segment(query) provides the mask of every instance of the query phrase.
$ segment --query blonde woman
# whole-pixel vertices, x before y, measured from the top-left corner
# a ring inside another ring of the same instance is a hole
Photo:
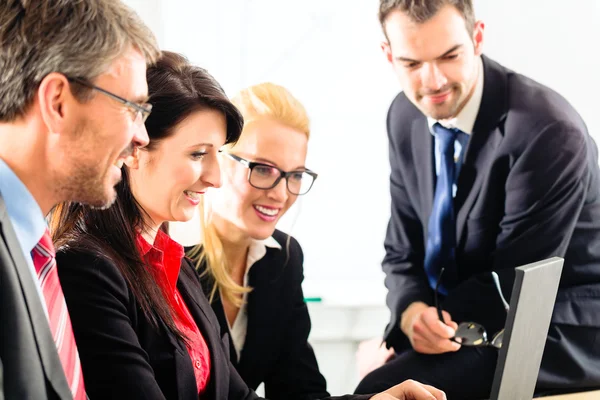
[[[295,239],[274,228],[278,220],[294,203],[298,196],[308,193],[317,175],[305,167],[310,122],[303,107],[285,88],[268,83],[247,88],[232,100],[244,117],[245,125],[237,143],[228,145],[221,155],[221,188],[206,193],[203,205],[203,245],[190,249],[189,254],[195,260],[202,277],[202,285],[221,326],[221,335],[230,348],[230,359],[250,389],[256,389],[260,383],[265,382],[266,397],[272,400],[318,399],[322,398],[354,400],[443,400],[446,396],[437,389],[409,380],[373,397],[356,395],[328,398],[325,381],[318,368],[314,353],[307,341],[310,328],[310,320],[301,289],[303,277],[303,257],[301,248]]]
[[[224,331],[230,333],[231,359],[242,377],[253,390],[264,382],[267,397],[273,399],[312,399],[327,396],[325,379],[319,371],[315,355],[307,340],[311,325],[301,286],[303,278],[303,255],[301,247],[295,239],[275,229],[277,222],[300,196],[308,193],[318,175],[305,166],[310,129],[308,116],[302,104],[283,87],[268,82],[244,90],[232,100],[244,116],[245,124],[241,137],[235,145],[229,146],[221,153],[222,188],[206,195],[203,216],[203,246],[198,246],[189,253],[196,261],[203,278],[203,286]]]

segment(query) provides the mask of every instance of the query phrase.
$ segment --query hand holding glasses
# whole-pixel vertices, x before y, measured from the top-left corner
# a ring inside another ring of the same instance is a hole
[[[456,329],[455,337],[450,339],[450,340],[465,346],[477,347],[490,346],[500,349],[502,346],[504,333],[504,329],[501,330],[494,335],[491,340],[488,340],[488,336],[485,328],[480,324],[473,322],[461,322]],[[444,323],[442,312],[438,299],[438,289],[444,269],[442,266],[434,292],[435,305],[438,312],[438,316],[441,322]],[[496,272],[491,272],[496,289],[499,294],[504,306],[505,310],[509,312],[509,305],[503,295],[500,285],[499,278]]]

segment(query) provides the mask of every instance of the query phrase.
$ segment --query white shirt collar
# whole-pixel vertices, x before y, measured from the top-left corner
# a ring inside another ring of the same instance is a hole
[[[484,72],[481,57],[479,57],[478,64],[478,75],[476,85],[473,94],[463,108],[455,118],[444,120],[437,120],[427,117],[429,127],[431,132],[433,132],[433,126],[437,121],[443,126],[447,128],[457,128],[461,131],[469,135],[472,133],[475,122],[481,103],[483,93],[484,81]]]
[[[282,249],[281,245],[272,237],[262,240],[252,240],[248,252],[246,270],[246,274],[247,274],[252,265],[261,259],[265,256],[267,251],[267,247],[271,248]]]
[[[240,360],[242,350],[245,344],[247,332],[248,319],[247,310],[247,292],[243,296],[243,303],[232,326],[228,324],[238,361]],[[254,264],[265,256],[267,252],[267,247],[271,248],[282,249],[282,247],[272,236],[263,240],[252,240],[249,247],[243,285],[244,287],[248,287],[248,278],[249,270]]]

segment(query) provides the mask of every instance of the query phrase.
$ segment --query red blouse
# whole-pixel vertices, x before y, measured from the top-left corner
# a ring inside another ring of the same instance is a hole
[[[210,374],[210,356],[208,347],[179,292],[177,285],[178,276],[180,271],[181,261],[184,255],[184,250],[182,246],[173,240],[165,233],[159,230],[155,240],[154,245],[150,245],[140,234],[137,238],[137,245],[143,259],[151,268],[157,281],[164,293],[168,296],[168,300],[176,314],[174,318],[176,326],[188,339],[186,346],[193,366],[197,385],[198,393],[202,394],[208,385]]]

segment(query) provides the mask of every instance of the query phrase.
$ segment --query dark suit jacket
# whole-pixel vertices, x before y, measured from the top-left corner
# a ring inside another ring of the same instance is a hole
[[[170,399],[186,400],[199,399],[192,365],[185,344],[168,331],[164,325],[156,330],[145,317],[124,278],[115,265],[105,259],[86,253],[71,251],[61,251],[57,257],[59,264],[59,274],[69,309],[81,359],[87,392],[91,399],[134,400]],[[177,287],[208,345],[211,358],[211,373],[208,390],[202,399],[257,399],[256,394],[247,387],[229,360],[229,341],[227,332],[221,334],[218,321],[201,289],[199,278],[189,260],[183,258]],[[347,398],[365,399],[369,396]]]
[[[565,257],[565,262],[551,329],[561,325],[582,327],[579,334],[558,338],[550,347],[548,343],[541,370],[552,370],[549,376],[564,376],[568,373],[560,370],[561,360],[578,358],[578,371],[567,379],[549,378],[547,385],[600,384],[600,334],[600,177],[596,147],[582,119],[567,101],[549,88],[505,68],[484,56],[484,85],[482,101],[458,180],[454,206],[456,215],[457,259],[459,285],[450,291],[443,304],[456,321],[476,321],[484,324],[489,332],[495,332],[504,326],[506,313],[493,285],[489,271],[498,271],[504,295],[509,298],[513,283],[515,267],[553,256]],[[435,175],[433,156],[433,141],[425,116],[401,93],[393,101],[387,117],[391,171],[390,181],[392,206],[385,244],[386,254],[383,264],[388,290],[387,303],[393,315],[384,335],[387,344],[400,350],[410,345],[399,327],[401,313],[415,300],[433,305],[432,291],[428,285],[423,266],[428,222],[433,202]],[[570,354],[569,345],[595,350],[595,354]]]
[[[311,327],[310,317],[305,303],[301,284],[303,280],[303,255],[301,247],[295,239],[280,231],[275,231],[273,236],[283,249],[268,248],[265,256],[251,267],[249,274],[249,286],[253,288],[247,298],[248,327],[246,339],[239,361],[232,340],[229,341],[231,359],[243,379],[254,390],[264,381],[266,396],[271,399],[293,400],[298,399],[316,399],[328,396],[326,389],[326,381],[319,371],[314,352],[307,340]],[[216,314],[223,332],[229,332],[228,324],[220,297],[218,295],[211,304]],[[205,295],[209,296],[214,281],[205,274],[202,279]]]
[[[0,195],[0,361],[3,373],[2,381],[4,386],[0,388],[0,399],[3,391],[5,399],[73,399],[69,389],[43,307],[32,277],[8,215],[4,201]]]

